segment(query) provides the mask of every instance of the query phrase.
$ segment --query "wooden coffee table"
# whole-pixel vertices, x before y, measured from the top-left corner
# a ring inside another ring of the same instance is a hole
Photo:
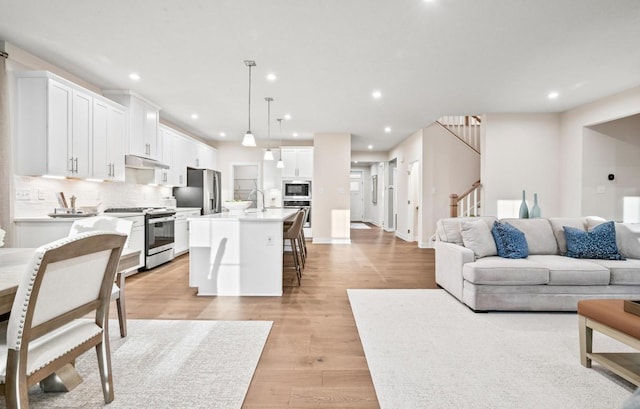
[[[583,366],[590,368],[592,361],[594,361],[630,382],[640,387],[640,353],[627,352],[621,353],[593,352],[592,338],[594,330],[617,340],[640,351],[640,316],[624,311],[624,300],[618,299],[598,299],[596,300],[582,300],[578,302],[579,335],[580,341],[580,359]]]

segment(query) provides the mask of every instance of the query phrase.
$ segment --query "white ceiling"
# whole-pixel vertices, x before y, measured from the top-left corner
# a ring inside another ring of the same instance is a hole
[[[262,143],[267,136],[267,105],[263,97],[272,96],[272,143],[278,144],[277,118],[289,112],[293,119],[282,124],[285,140],[297,131],[300,139],[311,139],[315,132],[351,132],[353,150],[366,150],[369,143],[377,150],[388,150],[407,136],[446,114],[478,114],[501,112],[559,112],[640,84],[640,0],[625,0],[374,0],[141,0],[119,1],[89,0],[0,0],[0,38],[106,89],[132,89],[162,107],[161,116],[203,138],[213,140],[239,141],[247,128],[248,70],[242,60],[254,59],[251,128]],[[135,83],[128,78],[130,72],[138,72],[143,79]],[[555,101],[545,97],[553,89],[561,94]],[[273,84],[264,78],[271,71],[279,77]],[[371,94],[374,89],[382,91],[382,99],[374,100]],[[190,119],[193,112],[200,116],[197,120]]]

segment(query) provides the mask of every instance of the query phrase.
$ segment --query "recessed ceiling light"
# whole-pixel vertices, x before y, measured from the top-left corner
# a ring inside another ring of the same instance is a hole
[[[192,119],[198,119],[199,116],[197,115],[199,114],[193,113],[191,116]]]
[[[274,73],[270,73],[266,75],[266,79],[270,81],[274,81],[278,78],[277,77]]]
[[[372,97],[376,99],[380,99],[382,96],[382,95],[381,91],[377,90],[374,90],[372,93]]]
[[[292,116],[290,114],[286,114],[283,116],[285,120],[291,120]]]
[[[291,135],[294,137],[298,137],[298,134],[299,133],[295,132]]]
[[[226,137],[226,133],[224,132],[220,132],[219,135],[221,137]]]
[[[391,132],[391,127],[388,126],[384,128],[384,131],[387,133]]]
[[[557,91],[551,91],[553,92],[548,92],[550,93],[546,96],[550,99],[554,99],[558,98],[559,94]]]
[[[368,149],[370,150],[374,148],[373,147],[372,145],[368,145]]]
[[[129,76],[130,79],[136,81],[140,80],[141,78],[139,74],[134,72],[135,73],[131,73]]]

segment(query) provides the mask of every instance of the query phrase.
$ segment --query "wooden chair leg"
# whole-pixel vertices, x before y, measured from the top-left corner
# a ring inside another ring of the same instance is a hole
[[[117,284],[119,288],[119,295],[116,300],[117,312],[118,316],[119,326],[121,337],[126,337],[127,333],[126,314],[126,310],[125,283],[125,276],[121,273],[117,273]]]
[[[99,370],[105,403],[111,403],[114,399],[113,381],[111,366],[111,361],[109,349],[109,339],[103,336],[103,342],[96,346]]]

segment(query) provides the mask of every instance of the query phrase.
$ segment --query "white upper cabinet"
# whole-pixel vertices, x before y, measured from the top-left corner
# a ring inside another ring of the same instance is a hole
[[[282,170],[281,175],[283,179],[290,178],[312,179],[313,175],[313,147],[304,147],[300,148],[281,148],[281,156],[285,167]]]
[[[92,174],[94,178],[115,181],[125,181],[124,156],[124,141],[126,125],[126,111],[120,106],[107,100],[94,100],[93,105],[93,169]]]
[[[160,108],[149,101],[129,91],[115,90],[117,91],[104,91],[106,96],[128,108],[128,119],[129,123],[128,142],[126,145],[126,153],[153,159],[160,160],[159,139],[158,133],[159,121],[159,112]]]
[[[67,147],[70,157],[71,175],[84,178],[91,177],[91,157],[92,117],[93,101],[92,97],[89,93],[73,89],[72,112],[72,132]]]
[[[158,139],[160,151],[162,152],[161,158],[161,162],[169,166],[169,169],[155,169],[155,182],[160,185],[167,185],[171,186],[175,184],[174,175],[174,161],[173,156],[175,135],[172,129],[161,124],[160,123],[158,131],[159,138]]]
[[[109,101],[101,96],[48,72],[38,71],[16,72],[17,124],[16,170],[18,174],[35,176],[48,175],[83,178],[102,177],[94,174],[94,131],[101,137],[102,130],[95,130],[93,113],[97,102]],[[118,108],[122,114],[125,109],[110,101],[111,107]],[[98,118],[98,126],[102,117]],[[103,111],[98,111],[101,116]]]

